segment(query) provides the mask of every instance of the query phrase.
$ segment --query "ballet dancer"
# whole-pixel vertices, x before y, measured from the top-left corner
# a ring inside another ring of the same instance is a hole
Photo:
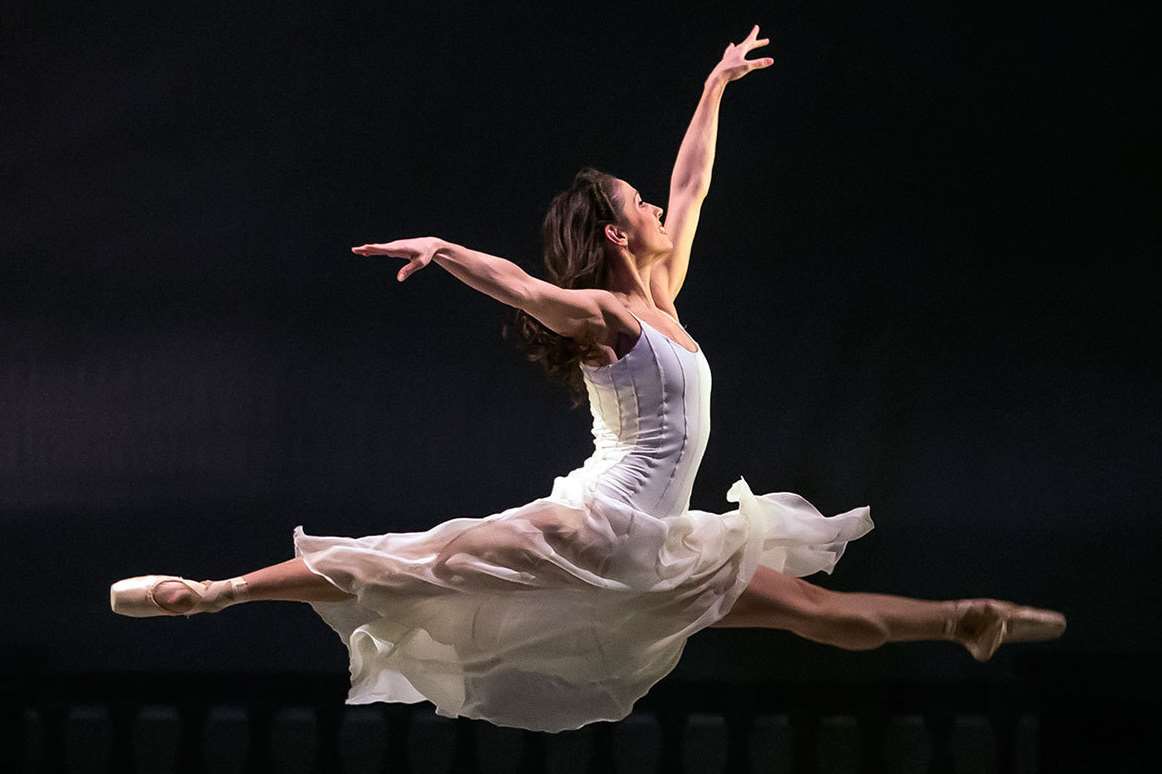
[[[773,64],[773,58],[747,59],[746,54],[769,43],[756,26],[740,44],[730,43],[708,77],[672,172],[667,210],[651,203],[629,181],[588,166],[578,171],[570,187],[554,196],[544,220],[544,262],[550,281],[535,278],[510,261],[431,236],[352,247],[354,254],[407,260],[396,275],[400,284],[433,262],[468,286],[506,305],[528,358],[567,385],[575,406],[587,402],[593,417],[594,452],[579,468],[556,478],[550,495],[483,518],[450,518],[425,532],[349,537],[313,536],[294,528],[295,558],[225,580],[192,581],[178,575],[144,574],[111,584],[112,611],[129,617],[190,616],[259,600],[308,602],[351,650],[351,703],[431,700],[441,715],[483,718],[496,724],[553,731],[625,717],[639,697],[674,667],[689,636],[708,626],[782,629],[813,641],[850,650],[868,650],[893,642],[941,640],[959,644],[977,661],[988,661],[1003,643],[1054,640],[1067,626],[1062,613],[991,598],[932,600],[876,593],[833,591],[803,579],[816,572],[831,573],[849,542],[873,529],[868,506],[826,517],[797,493],[754,493],[741,477],[725,495],[739,507],[721,514],[690,508],[690,495],[710,431],[711,372],[707,355],[678,319],[675,301],[686,279],[692,243],[711,176],[720,100],[728,84]]]

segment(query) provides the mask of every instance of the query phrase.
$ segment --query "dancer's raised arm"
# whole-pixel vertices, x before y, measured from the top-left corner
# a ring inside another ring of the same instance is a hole
[[[773,58],[746,60],[745,54],[770,42],[767,38],[757,39],[759,27],[755,25],[749,35],[739,44],[728,44],[721,59],[706,80],[700,101],[680,147],[670,180],[670,195],[665,226],[674,243],[673,252],[655,268],[655,279],[661,276],[671,300],[675,298],[685,279],[702,203],[709,189],[716,144],[719,105],[727,83],[739,79],[753,70],[772,66]]]
[[[523,310],[560,335],[572,338],[605,326],[617,302],[608,291],[596,289],[565,289],[531,276],[512,261],[465,247],[436,237],[421,237],[355,247],[351,251],[361,255],[386,255],[407,259],[410,263],[399,270],[396,278],[401,282],[433,261],[467,285],[507,305]]]

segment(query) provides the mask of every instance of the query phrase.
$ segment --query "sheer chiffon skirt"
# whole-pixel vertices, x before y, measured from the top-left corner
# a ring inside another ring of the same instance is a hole
[[[349,649],[350,704],[431,701],[438,716],[483,719],[496,725],[555,732],[627,717],[636,701],[676,666],[689,636],[725,617],[761,564],[796,577],[832,571],[849,543],[874,528],[867,505],[827,518],[800,496],[786,491],[755,495],[742,477],[729,488],[726,498],[739,506],[722,514],[694,509],[660,519],[605,494],[594,483],[571,475],[557,478],[551,495],[483,518],[452,518],[425,531],[357,537],[312,536],[294,527],[294,552],[309,568],[355,598],[346,601],[308,603]]]

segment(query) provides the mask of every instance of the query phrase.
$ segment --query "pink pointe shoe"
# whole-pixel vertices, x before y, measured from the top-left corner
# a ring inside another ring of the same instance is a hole
[[[1001,644],[1008,642],[1047,641],[1060,637],[1066,628],[1066,616],[1055,611],[1018,605],[1007,601],[992,599],[968,599],[956,601],[953,615],[946,621],[945,634],[948,638],[961,643],[978,662],[989,661]]]
[[[132,617],[172,616],[183,615],[187,617],[201,612],[217,612],[229,606],[247,600],[247,582],[240,576],[228,580],[196,582],[172,575],[146,575],[124,579],[113,583],[110,588],[110,601],[112,612]],[[190,609],[180,612],[162,606],[154,597],[154,592],[158,585],[166,581],[180,582],[193,592],[196,598],[194,604]]]

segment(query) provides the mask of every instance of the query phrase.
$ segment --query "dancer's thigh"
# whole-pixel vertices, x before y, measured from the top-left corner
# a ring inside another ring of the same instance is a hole
[[[831,592],[797,577],[784,574],[760,564],[747,587],[726,616],[711,626],[725,628],[736,627],[774,628],[801,632],[822,615],[826,598]]]

